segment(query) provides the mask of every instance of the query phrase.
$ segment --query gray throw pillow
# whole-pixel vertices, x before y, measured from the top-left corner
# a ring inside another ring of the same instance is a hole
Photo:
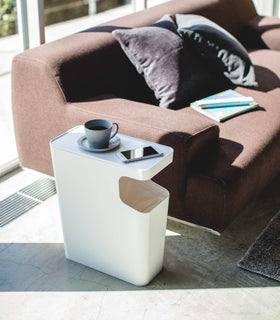
[[[220,26],[206,18],[198,15],[185,14],[187,15],[176,14],[176,22],[178,26],[178,31],[186,41],[190,41],[194,46],[199,54],[210,62],[214,68],[214,66],[223,72],[223,73],[234,85],[249,86],[257,86],[254,68],[246,50],[236,38]]]
[[[184,42],[177,32],[177,27],[171,17],[171,16],[167,15],[153,24],[142,27],[130,29],[118,29],[113,31],[113,35],[119,42],[122,49],[140,74],[144,76],[146,82],[153,91],[159,102],[160,107],[176,109],[186,106],[192,101],[201,95],[204,86],[208,86],[213,80],[207,67],[195,53],[191,50],[187,50],[184,46]]]

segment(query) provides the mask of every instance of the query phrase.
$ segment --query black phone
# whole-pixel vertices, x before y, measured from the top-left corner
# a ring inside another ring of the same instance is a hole
[[[143,147],[134,149],[121,151],[117,153],[118,157],[124,162],[130,162],[158,157],[163,155],[163,152],[162,152],[154,147],[150,146],[147,146]]]

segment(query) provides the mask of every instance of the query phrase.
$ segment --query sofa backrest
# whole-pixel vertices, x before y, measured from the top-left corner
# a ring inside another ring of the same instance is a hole
[[[138,12],[70,36],[29,51],[29,55],[33,55],[44,63],[49,65],[53,72],[63,91],[67,101],[78,101],[89,98],[102,93],[113,93],[121,97],[151,103],[156,103],[152,93],[145,83],[142,77],[140,77],[125,55],[122,51],[118,43],[113,37],[111,31],[117,28],[127,28],[138,27],[150,24],[161,18],[165,14],[170,14],[174,16],[177,13],[185,14],[189,13],[202,15],[216,22],[233,34],[237,35],[241,29],[250,19],[256,15],[255,8],[251,0],[173,0],[158,6]]]

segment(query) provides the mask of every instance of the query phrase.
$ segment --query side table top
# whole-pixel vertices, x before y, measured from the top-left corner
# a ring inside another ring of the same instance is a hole
[[[151,178],[173,161],[173,150],[171,147],[124,135],[117,134],[121,141],[120,146],[110,151],[96,153],[84,150],[78,145],[78,140],[85,134],[83,126],[78,126],[66,132],[50,141],[52,148],[56,148],[76,154],[80,156],[91,158],[96,161],[102,161],[108,165],[113,165],[123,173],[123,175],[142,180],[146,180]],[[122,162],[117,156],[117,152],[125,150],[138,148],[145,146],[153,146],[163,152],[164,156],[148,159],[127,163]]]

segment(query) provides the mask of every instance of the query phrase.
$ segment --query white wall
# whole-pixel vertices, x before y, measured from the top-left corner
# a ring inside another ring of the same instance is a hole
[[[280,5],[279,7],[280,1],[278,0],[253,0],[257,9],[258,13],[261,15],[274,15],[280,17]]]

